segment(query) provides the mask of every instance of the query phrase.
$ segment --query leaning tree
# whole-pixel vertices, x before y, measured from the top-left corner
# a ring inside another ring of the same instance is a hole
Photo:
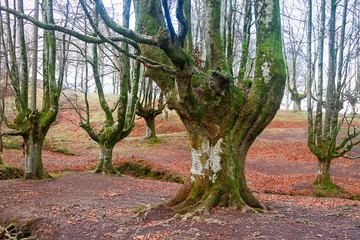
[[[135,45],[140,44],[141,55],[125,53],[143,63],[147,68],[146,75],[154,80],[168,99],[169,108],[175,109],[186,128],[191,142],[192,163],[189,179],[179,191],[177,195],[166,204],[195,213],[205,211],[210,211],[211,207],[218,206],[265,208],[254,196],[247,185],[245,177],[245,158],[250,147],[256,138],[272,120],[278,110],[283,94],[286,76],[282,48],[279,0],[255,0],[256,36],[256,55],[255,72],[250,91],[245,94],[234,83],[234,79],[230,73],[222,42],[220,24],[221,0],[205,0],[205,32],[206,59],[203,73],[197,69],[192,58],[184,49],[189,24],[183,10],[184,1],[179,0],[176,9],[176,16],[181,27],[177,34],[174,30],[167,1],[151,0],[135,0],[136,24],[136,31],[127,30],[109,16],[101,0],[94,0],[96,8],[105,24],[114,32],[123,36]],[[83,40],[96,41],[107,38],[98,31],[96,39],[56,26],[37,21],[30,17],[5,7],[0,8],[27,19],[41,27],[67,32]]]

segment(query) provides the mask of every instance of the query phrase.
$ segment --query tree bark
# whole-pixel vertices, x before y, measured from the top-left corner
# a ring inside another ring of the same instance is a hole
[[[155,127],[155,116],[151,115],[151,116],[144,118],[146,122],[146,137],[145,135],[144,139],[151,139],[156,138]]]
[[[38,57],[37,53],[38,51],[38,27],[34,24],[33,31],[33,38],[32,65],[32,70],[31,68],[32,73],[31,92],[31,110],[34,111],[36,110],[37,92],[37,73],[38,63],[37,65]],[[39,0],[35,0],[34,5],[34,17],[37,21],[39,18]]]
[[[41,124],[42,120],[40,114],[35,110],[29,117],[29,122],[31,126],[26,132],[27,133],[23,136],[25,147],[25,170],[24,177],[27,179],[41,179],[51,177],[48,173],[45,172],[42,161],[42,149],[46,134],[50,126],[45,126]]]
[[[301,104],[301,100],[297,99],[293,99],[293,111],[297,112],[301,112],[302,111]]]
[[[285,84],[285,68],[282,50],[279,8],[278,1],[256,1],[255,7],[257,23],[257,52],[255,68],[255,77],[248,96],[235,86],[227,70],[226,58],[222,63],[224,54],[221,49],[222,45],[218,38],[220,31],[217,27],[217,21],[212,18],[217,18],[220,11],[220,1],[207,1],[207,21],[210,19],[206,34],[211,35],[205,38],[209,42],[207,54],[207,76],[203,85],[193,89],[192,83],[196,81],[190,61],[185,61],[189,58],[179,49],[177,41],[171,42],[165,32],[154,31],[154,35],[160,34],[160,45],[172,62],[179,70],[177,76],[158,79],[156,72],[151,77],[160,87],[167,98],[169,109],[175,109],[184,124],[190,138],[192,158],[190,178],[174,198],[167,202],[167,206],[172,206],[182,212],[192,211],[190,214],[201,212],[209,212],[211,208],[219,205],[237,208],[241,209],[247,205],[254,208],[265,208],[255,197],[247,185],[245,177],[245,160],[248,150],[256,138],[271,121],[279,108]],[[148,13],[149,9],[156,13],[156,0],[136,0],[137,25],[143,28],[143,33],[148,33],[146,26],[153,30],[154,25],[146,25],[154,21],[155,16]],[[160,49],[144,52],[146,57],[152,58],[161,55]],[[159,23],[158,28],[163,24]],[[138,6],[148,6],[143,8]],[[176,51],[176,56],[172,55]]]
[[[334,185],[331,180],[330,177],[330,168],[331,160],[323,159],[318,158],[318,167],[317,176],[314,182],[314,184],[319,185],[324,185],[322,186],[329,185]]]
[[[95,173],[116,174],[117,172],[114,167],[112,163],[112,159],[113,149],[114,146],[109,144],[102,143],[98,145],[100,146],[100,152],[98,161],[95,171],[94,169],[94,173]]]

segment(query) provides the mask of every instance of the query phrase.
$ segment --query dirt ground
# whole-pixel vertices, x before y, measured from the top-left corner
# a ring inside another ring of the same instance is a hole
[[[81,136],[81,142],[51,133],[48,134],[59,145],[64,144],[77,154],[72,156],[45,150],[43,156],[44,165],[47,171],[55,173],[53,179],[40,181],[26,180],[0,180],[0,220],[19,219],[24,222],[37,219],[36,239],[355,239],[360,239],[360,201],[338,198],[317,198],[312,196],[304,186],[314,180],[317,164],[316,159],[308,150],[306,144],[306,130],[301,122],[274,121],[259,137],[249,151],[246,166],[247,181],[257,198],[270,208],[266,213],[242,212],[219,208],[213,209],[211,215],[200,216],[197,220],[182,220],[175,218],[170,209],[153,209],[145,216],[136,214],[136,207],[160,203],[170,198],[180,188],[180,184],[148,179],[138,179],[127,176],[109,176],[89,173],[85,171],[96,165],[98,151],[86,137]],[[141,122],[129,138],[125,139],[116,146],[114,153],[115,164],[133,157],[148,159],[154,167],[177,171],[185,178],[189,172],[191,153],[187,137],[178,124],[174,124],[175,119],[159,121],[159,136],[163,141],[152,144],[142,140],[140,136],[144,133]],[[360,193],[360,162],[341,158],[334,161],[331,168],[332,180],[354,196]],[[2,155],[5,163],[23,168],[21,150],[6,150]],[[72,125],[54,127],[65,129],[76,128]],[[360,153],[360,147],[355,147],[355,153]],[[66,121],[60,119],[60,125]]]

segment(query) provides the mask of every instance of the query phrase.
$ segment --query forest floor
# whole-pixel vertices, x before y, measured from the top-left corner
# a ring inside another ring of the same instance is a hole
[[[144,218],[135,212],[143,206],[160,203],[175,195],[182,184],[144,178],[135,178],[124,174],[122,177],[88,173],[96,164],[98,153],[97,146],[76,124],[77,118],[71,110],[62,110],[57,122],[50,130],[43,155],[44,168],[52,174],[54,178],[40,181],[14,179],[0,181],[0,225],[16,222],[25,223],[36,219],[35,228],[36,239],[360,239],[360,201],[350,199],[360,197],[360,161],[341,158],[334,160],[331,167],[332,180],[348,192],[342,196],[334,196],[330,198],[315,197],[308,184],[315,179],[317,160],[309,151],[306,144],[306,115],[280,110],[275,119],[270,125],[258,138],[250,149],[246,164],[246,175],[249,187],[253,190],[255,196],[270,208],[265,213],[243,212],[220,208],[213,209],[211,215],[202,215],[197,221],[176,219],[170,209],[155,208]],[[131,135],[116,145],[114,152],[114,165],[135,159],[145,162],[154,168],[170,170],[179,173],[184,179],[188,175],[191,162],[190,145],[183,126],[174,114],[170,114],[170,118],[165,120],[162,115],[157,118],[157,134],[162,140],[151,144],[141,138],[145,133],[144,121],[140,119]],[[24,168],[21,150],[7,149],[1,154],[4,162],[8,165]],[[355,146],[353,154],[360,154],[360,146]],[[16,142],[11,145],[20,144],[19,140],[10,140]]]

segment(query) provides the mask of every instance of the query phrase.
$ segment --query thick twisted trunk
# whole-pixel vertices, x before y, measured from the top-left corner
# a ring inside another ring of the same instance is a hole
[[[177,74],[173,76],[165,76],[160,78],[157,70],[147,71],[147,75],[155,80],[167,98],[169,108],[176,110],[187,130],[190,140],[192,151],[192,165],[189,179],[183,187],[174,198],[170,200],[167,204],[185,212],[190,211],[190,215],[199,212],[208,212],[211,208],[219,205],[237,208],[242,208],[247,205],[257,209],[265,207],[256,199],[246,184],[245,173],[245,160],[247,152],[253,142],[274,117],[280,105],[285,84],[285,68],[282,51],[279,3],[277,0],[271,1],[255,1],[257,36],[257,48],[254,78],[247,95],[234,85],[232,77],[228,74],[226,61],[222,61],[224,55],[218,46],[222,46],[219,25],[220,1],[210,1],[206,2],[208,21],[206,32],[209,43],[206,62],[207,70],[205,78],[193,68],[192,61],[179,46],[177,38],[165,31],[159,30],[161,24],[159,24],[152,35],[159,36],[159,45],[163,52],[153,49],[141,52],[148,58],[159,57],[165,53],[177,69]],[[137,28],[143,33],[149,33],[155,26],[149,22],[163,21],[163,17],[157,18],[151,13],[160,8],[155,0],[136,0]]]
[[[245,139],[233,139],[237,137],[238,129],[233,128],[228,131],[224,131],[218,124],[213,124],[210,122],[203,123],[203,126],[199,128],[195,126],[187,127],[191,142],[191,146],[192,162],[189,182],[183,186],[183,189],[179,191],[178,195],[168,202],[169,206],[174,206],[181,211],[196,210],[193,212],[209,212],[211,208],[218,206],[235,208],[236,209],[242,209],[247,205],[256,208],[265,208],[254,196],[246,184],[245,173],[245,160],[248,148],[242,149],[242,146],[249,146]]]
[[[114,167],[112,163],[113,147],[115,147],[111,145],[109,146],[105,144],[99,144],[100,148],[100,152],[98,161],[95,171],[94,169],[94,173],[101,173],[112,174],[116,174],[117,172]]]

